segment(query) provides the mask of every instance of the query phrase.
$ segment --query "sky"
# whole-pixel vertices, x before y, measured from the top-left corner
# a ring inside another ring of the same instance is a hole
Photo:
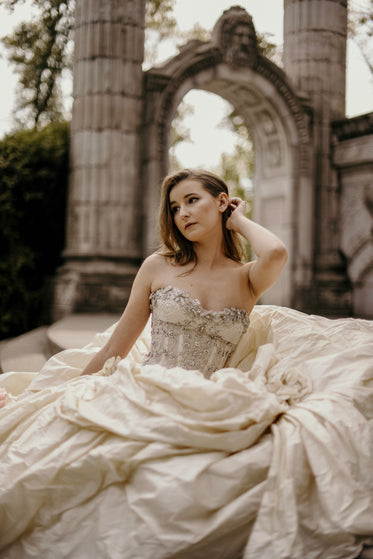
[[[229,151],[234,142],[234,135],[228,131],[218,127],[226,108],[226,102],[217,96],[203,92],[191,91],[184,99],[194,106],[194,113],[184,122],[191,130],[192,143],[184,143],[176,150],[176,155],[184,166],[195,166],[200,165],[214,167],[220,158],[221,149]],[[176,0],[174,14],[181,30],[188,30],[197,22],[204,28],[211,29],[224,10],[237,3],[252,15],[256,30],[261,33],[270,33],[272,42],[283,44],[283,0]],[[373,110],[373,79],[358,49],[353,42],[349,40],[347,56],[347,69],[346,116],[353,116],[365,113]],[[0,137],[12,129],[12,111],[14,103],[14,93],[17,77],[7,62],[5,49],[0,45],[0,74],[2,83],[0,89]],[[15,15],[11,15],[0,5],[0,36],[10,33],[14,25],[28,15],[27,0],[25,6],[17,9]],[[177,53],[176,49],[168,44],[159,49],[160,59],[166,59]],[[68,91],[71,84],[66,85]]]

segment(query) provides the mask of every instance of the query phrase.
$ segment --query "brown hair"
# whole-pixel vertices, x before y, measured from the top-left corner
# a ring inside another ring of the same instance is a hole
[[[223,192],[229,195],[228,188],[224,181],[216,175],[207,171],[196,169],[184,169],[166,177],[163,181],[161,189],[161,199],[159,217],[159,223],[160,235],[162,244],[160,252],[165,256],[170,258],[175,264],[184,265],[192,262],[197,263],[197,256],[192,242],[185,238],[175,225],[174,219],[170,204],[170,192],[177,184],[186,179],[199,181],[206,191],[216,198]],[[237,233],[226,228],[225,223],[229,215],[230,209],[228,208],[222,215],[223,240],[225,255],[232,260],[239,262],[242,260],[244,253],[240,239]]]

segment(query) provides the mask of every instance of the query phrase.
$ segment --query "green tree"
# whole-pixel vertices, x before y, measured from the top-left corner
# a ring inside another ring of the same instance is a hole
[[[65,0],[32,0],[36,15],[29,21],[20,23],[12,34],[2,38],[2,42],[8,50],[8,56],[19,76],[19,81],[16,93],[16,101],[15,112],[17,124],[21,127],[28,125],[38,126],[43,125],[57,118],[61,119],[64,113],[61,92],[61,79],[64,71],[71,69],[72,55],[71,41],[74,16],[74,2]],[[10,10],[14,10],[16,5],[23,3],[23,0],[1,0]]]
[[[50,124],[42,129],[22,130],[8,135],[0,141],[0,241],[1,248],[0,271],[0,338],[14,336],[47,322],[50,318],[48,312],[50,306],[46,296],[48,283],[61,261],[61,253],[64,245],[65,227],[65,214],[69,157],[69,125],[65,122]]]

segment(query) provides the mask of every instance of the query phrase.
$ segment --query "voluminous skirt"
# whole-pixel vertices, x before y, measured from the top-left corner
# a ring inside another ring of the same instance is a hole
[[[226,368],[215,372],[208,381],[200,372],[140,364],[149,347],[149,328],[145,330],[127,358],[120,361],[111,376],[79,377],[82,369],[110,334],[110,329],[83,350],[67,350],[51,358],[39,374],[11,373],[0,376],[0,386],[19,397],[0,409],[0,557],[4,559],[106,559],[164,559],[168,558],[255,559],[336,559],[357,557],[364,545],[373,545],[373,322],[352,319],[330,320],[279,307],[258,305],[251,314],[251,324]]]

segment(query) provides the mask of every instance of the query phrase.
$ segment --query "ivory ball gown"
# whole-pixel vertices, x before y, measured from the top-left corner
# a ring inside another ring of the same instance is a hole
[[[373,322],[353,319],[330,320],[275,306],[256,306],[249,317],[246,311],[234,308],[216,312],[203,309],[199,302],[175,287],[165,287],[151,294],[152,320],[125,359],[111,361],[104,366],[112,375],[79,376],[83,368],[109,337],[113,326],[82,350],[66,350],[49,359],[40,373],[9,373],[0,376],[0,386],[14,396],[0,411],[0,558],[5,559],[290,559],[336,559],[357,557],[365,545],[373,545]]]

